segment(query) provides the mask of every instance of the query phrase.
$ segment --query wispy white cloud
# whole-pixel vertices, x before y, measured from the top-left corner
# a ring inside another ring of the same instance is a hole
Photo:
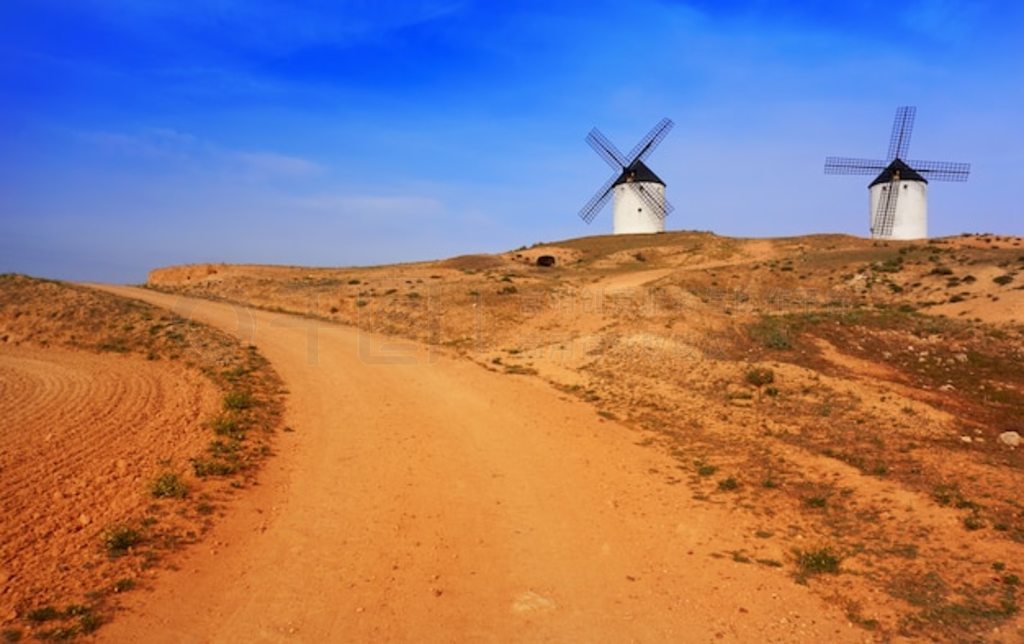
[[[186,163],[220,170],[227,173],[239,173],[256,178],[276,177],[291,178],[314,176],[324,172],[324,167],[313,161],[297,156],[268,151],[255,151],[231,149],[186,133],[167,128],[149,128],[137,133],[130,133],[106,131],[88,131],[76,133],[79,140],[102,149],[110,153],[144,158],[152,161]]]
[[[319,165],[306,159],[299,157],[269,152],[236,152],[229,155],[243,167],[258,174],[263,174],[272,176],[295,177],[317,175],[324,169]]]
[[[443,203],[434,197],[397,195],[362,195],[320,194],[292,199],[291,204],[298,208],[342,215],[362,217],[375,217],[428,218],[443,215],[446,209]]]

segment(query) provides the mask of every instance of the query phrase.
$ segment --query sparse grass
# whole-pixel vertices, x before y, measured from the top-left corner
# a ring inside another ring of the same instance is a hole
[[[231,391],[224,396],[223,403],[224,410],[235,411],[239,411],[248,409],[252,407],[255,402],[251,393],[246,391]]]
[[[52,620],[61,618],[62,616],[61,612],[52,606],[48,605],[40,608],[34,609],[28,612],[27,617],[28,620],[35,623],[41,623]]]
[[[109,557],[114,558],[120,557],[130,552],[132,548],[139,544],[142,540],[142,536],[139,531],[124,524],[116,524],[106,529],[102,536],[102,540],[105,550]]]
[[[152,495],[157,498],[175,498],[179,499],[187,497],[188,491],[188,487],[177,473],[171,472],[164,472],[157,477],[150,485],[150,491]]]
[[[801,576],[806,577],[821,574],[838,574],[840,570],[841,558],[833,552],[831,548],[825,547],[813,550],[796,550],[795,553],[799,572]]]
[[[194,474],[198,477],[203,478],[210,476],[227,476],[232,475],[238,472],[242,469],[242,465],[239,459],[230,457],[220,458],[193,458],[190,462],[192,466]]]
[[[136,587],[136,583],[134,579],[128,578],[122,578],[115,582],[112,587],[113,592],[118,593],[128,592]]]
[[[233,416],[223,414],[218,416],[211,421],[211,426],[215,434],[219,436],[223,436],[235,438],[241,438],[244,434],[241,429],[238,419]]]
[[[792,330],[785,319],[774,316],[763,316],[760,320],[749,327],[748,332],[752,339],[762,344],[765,348],[777,350],[788,350],[793,348],[792,339]]]
[[[9,643],[13,643],[21,641],[23,637],[22,631],[12,628],[8,628],[0,632],[0,637],[2,637],[3,641]]]
[[[90,611],[83,614],[79,617],[79,629],[82,633],[87,634],[95,632],[103,623],[102,617],[93,612]]]

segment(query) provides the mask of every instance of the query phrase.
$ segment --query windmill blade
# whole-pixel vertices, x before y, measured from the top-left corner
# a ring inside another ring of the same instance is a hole
[[[579,216],[589,225],[592,221],[607,202],[612,193],[614,186],[620,175],[614,173],[594,195],[579,212]]]
[[[888,158],[891,160],[896,158],[905,159],[909,149],[910,140],[914,124],[916,113],[916,107],[912,106],[902,106],[897,109],[890,140]]]
[[[629,161],[623,165],[626,167],[638,160],[644,160],[665,137],[674,125],[670,119],[664,118],[646,135],[633,148],[626,159]]]
[[[914,161],[907,161],[908,165],[923,176],[930,181],[935,180],[957,182],[962,182],[967,181],[970,173],[970,163],[944,162]]]
[[[656,216],[663,219],[669,215],[675,208],[666,200],[660,202],[654,195],[646,190],[642,184],[632,182],[627,184]]]
[[[896,211],[896,206],[898,201],[899,195],[900,180],[898,175],[894,175],[888,186],[888,190],[884,191],[880,197],[871,228],[872,236],[876,238],[889,238],[892,234]]]
[[[877,174],[884,170],[888,164],[882,161],[844,157],[827,157],[825,161],[825,174],[866,175]]]
[[[620,170],[624,168],[628,165],[625,158],[615,145],[602,134],[597,128],[593,128],[588,134],[585,140],[595,151],[600,156],[615,170]]]

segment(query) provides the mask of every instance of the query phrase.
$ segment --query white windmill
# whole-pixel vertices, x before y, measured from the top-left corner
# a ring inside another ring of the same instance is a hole
[[[664,118],[635,146],[628,156],[624,155],[595,127],[584,140],[614,169],[614,173],[581,210],[579,216],[589,224],[613,195],[613,233],[620,234],[655,233],[664,232],[664,219],[674,208],[665,198],[665,184],[643,161],[664,138],[674,124],[670,119]]]
[[[898,107],[892,131],[887,161],[880,161],[841,157],[827,157],[825,163],[825,174],[878,175],[869,185],[870,231],[872,238],[904,240],[927,238],[927,187],[929,180],[966,182],[970,171],[970,164],[945,162],[905,161],[916,112],[915,106]]]

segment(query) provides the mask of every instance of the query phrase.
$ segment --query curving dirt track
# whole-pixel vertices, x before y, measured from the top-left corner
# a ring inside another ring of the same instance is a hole
[[[149,362],[140,357],[6,346],[0,358],[0,562],[5,562],[2,581],[13,590],[4,597],[11,605],[0,608],[9,613],[23,600],[39,601],[51,595],[80,595],[95,589],[89,572],[70,577],[54,574],[56,570],[87,569],[102,556],[96,534],[106,525],[120,520],[145,501],[145,478],[158,468],[157,459],[180,460],[199,450],[208,438],[202,422],[220,400],[212,383],[195,379],[184,367],[164,362]],[[68,588],[40,586],[44,579],[64,578]]]
[[[283,435],[260,483],[212,533],[213,548],[187,553],[178,571],[163,574],[154,591],[127,597],[128,611],[99,633],[109,641],[627,641],[863,641],[865,633],[779,570],[737,563],[723,556],[749,526],[727,508],[692,500],[683,487],[665,483],[677,465],[668,457],[636,444],[642,435],[595,416],[592,407],[564,397],[539,381],[487,371],[474,364],[428,353],[423,346],[406,345],[404,354],[389,341],[346,328],[263,312],[243,313],[226,304],[188,301],[194,318],[251,339],[279,372],[291,394],[286,421],[295,431]],[[183,298],[113,286],[110,291],[179,309]]]

